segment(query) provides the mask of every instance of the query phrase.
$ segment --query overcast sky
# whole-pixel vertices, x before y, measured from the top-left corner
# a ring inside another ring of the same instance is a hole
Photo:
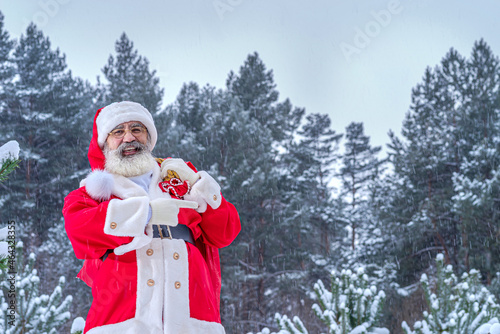
[[[258,52],[268,69],[272,69],[281,100],[289,98],[294,105],[306,108],[307,113],[328,113],[337,132],[343,133],[351,121],[364,122],[366,132],[372,139],[373,145],[385,145],[388,141],[387,132],[391,129],[399,134],[403,118],[410,104],[411,89],[420,82],[426,66],[436,66],[451,47],[468,57],[475,41],[484,38],[495,54],[500,55],[500,1],[420,0],[402,1],[392,0],[299,1],[291,0],[189,0],[178,1],[142,0],[0,0],[0,9],[5,17],[5,25],[12,37],[18,38],[32,20],[51,40],[52,44],[66,54],[68,65],[75,75],[95,83],[110,54],[114,53],[114,43],[124,30],[142,55],[149,59],[152,68],[157,70],[161,86],[165,88],[164,105],[173,102],[183,83],[191,81],[223,88],[229,70],[238,71],[249,53]]]

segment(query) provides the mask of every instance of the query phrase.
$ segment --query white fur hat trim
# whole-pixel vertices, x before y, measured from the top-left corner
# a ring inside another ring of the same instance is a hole
[[[99,114],[96,120],[98,135],[98,141],[99,147],[103,148],[105,142],[109,133],[117,126],[122,123],[133,121],[138,121],[145,125],[151,138],[150,146],[150,150],[154,149],[157,139],[157,133],[151,113],[139,103],[127,101],[115,102],[103,108]]]

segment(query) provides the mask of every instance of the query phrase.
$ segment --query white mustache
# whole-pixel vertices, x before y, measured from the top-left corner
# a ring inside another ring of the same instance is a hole
[[[122,155],[124,151],[128,151],[132,149],[138,150],[136,151],[138,152],[142,152],[147,150],[147,146],[137,141],[132,141],[134,142],[123,143],[116,149],[120,155]]]

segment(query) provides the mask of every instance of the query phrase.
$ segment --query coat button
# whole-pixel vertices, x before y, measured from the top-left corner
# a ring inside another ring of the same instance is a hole
[[[173,255],[173,257],[176,261],[177,260],[181,257],[180,256],[176,251]]]
[[[147,282],[147,285],[151,287],[152,286],[154,286],[155,282],[153,279],[149,279]]]
[[[153,255],[154,251],[152,249],[148,249],[146,252],[147,255],[149,256]]]
[[[117,227],[117,223],[115,222],[111,222],[110,224],[110,228],[113,229],[115,229]]]
[[[181,283],[177,281],[176,283],[175,281],[175,288],[178,289],[181,287]]]
[[[213,200],[216,201],[217,201],[217,196],[215,195],[213,195]]]

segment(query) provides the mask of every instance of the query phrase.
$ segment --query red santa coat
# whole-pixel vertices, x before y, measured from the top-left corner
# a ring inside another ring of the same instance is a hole
[[[167,239],[153,238],[144,246],[121,255],[110,253],[105,261],[100,260],[107,250],[130,244],[135,236],[144,235],[144,224],[147,219],[150,201],[157,198],[171,197],[157,186],[160,181],[160,167],[155,164],[148,194],[139,186],[125,177],[113,174],[104,182],[92,175],[82,182],[82,187],[72,192],[66,197],[63,212],[66,230],[78,259],[85,259],[84,266],[78,276],[92,287],[93,301],[86,320],[85,333],[93,334],[106,333],[225,333],[220,321],[220,293],[221,281],[218,248],[228,246],[241,230],[237,209],[223,198],[220,206],[214,210],[210,206],[201,214],[192,209],[179,209],[178,222],[189,227],[195,239],[195,245],[180,239]],[[97,145],[94,128],[94,135],[89,152],[89,159],[94,170],[103,167],[104,157]],[[103,198],[102,193],[94,194],[88,185],[93,182],[103,182],[111,197]]]

